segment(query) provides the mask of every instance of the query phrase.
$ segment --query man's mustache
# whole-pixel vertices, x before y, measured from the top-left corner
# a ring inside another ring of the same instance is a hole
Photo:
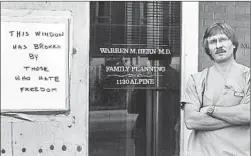
[[[224,49],[217,49],[215,54],[223,53],[226,52]]]

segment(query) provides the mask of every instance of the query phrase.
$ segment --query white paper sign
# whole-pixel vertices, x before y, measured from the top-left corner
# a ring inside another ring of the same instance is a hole
[[[1,110],[45,110],[50,109],[61,110],[66,109],[67,101],[67,91],[68,77],[67,79],[68,71],[68,31],[66,23],[59,23],[22,22],[18,22],[2,21],[1,24]]]

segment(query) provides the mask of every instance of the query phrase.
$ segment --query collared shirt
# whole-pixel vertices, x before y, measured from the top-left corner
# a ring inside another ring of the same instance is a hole
[[[250,68],[236,63],[235,61],[231,66],[228,76],[224,79],[220,72],[219,72],[215,66],[205,69],[202,71],[191,76],[189,80],[181,101],[184,104],[191,104],[195,106],[199,109],[204,106],[208,106],[214,104],[222,106],[230,106],[238,104],[250,104]],[[250,156],[250,124],[245,125],[238,125],[211,131],[204,131],[194,130],[191,134],[189,139],[188,152],[188,156]]]

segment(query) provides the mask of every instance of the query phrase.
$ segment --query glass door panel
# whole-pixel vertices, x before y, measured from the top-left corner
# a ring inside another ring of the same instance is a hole
[[[89,156],[101,156],[105,155],[118,156],[178,156],[179,152],[179,88],[180,66],[180,2],[120,2],[104,1],[102,2],[90,2],[91,11],[90,14],[90,63],[89,106],[90,110],[89,145]],[[106,51],[110,52],[111,48],[132,49],[150,49],[155,50],[164,49],[165,55],[129,55],[125,54],[119,55],[104,53]],[[132,68],[149,67],[163,67],[164,71],[129,72],[120,72],[117,77],[111,76],[111,72],[107,72],[108,67],[114,67],[116,66]],[[152,79],[155,84],[120,84],[132,80],[131,75],[137,76],[141,76],[141,79]],[[126,75],[127,80],[122,82],[122,77]],[[119,84],[113,85],[118,82]]]

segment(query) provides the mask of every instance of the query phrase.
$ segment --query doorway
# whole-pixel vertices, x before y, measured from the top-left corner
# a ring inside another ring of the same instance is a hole
[[[179,156],[180,110],[179,104],[180,92],[180,72],[181,38],[180,33],[181,25],[181,2],[120,2],[104,1],[102,2],[90,2],[90,50],[89,54],[90,58],[89,83],[89,112],[90,116],[89,129],[89,156],[96,156],[107,155],[122,156]],[[152,71],[153,79],[155,83],[149,86],[139,85],[128,85],[112,86],[116,79],[109,77],[106,68],[108,66],[145,67],[164,67],[165,71]],[[170,50],[169,54],[161,57],[154,55],[115,55],[105,54],[101,52],[100,48],[116,48],[139,49],[161,49]]]

